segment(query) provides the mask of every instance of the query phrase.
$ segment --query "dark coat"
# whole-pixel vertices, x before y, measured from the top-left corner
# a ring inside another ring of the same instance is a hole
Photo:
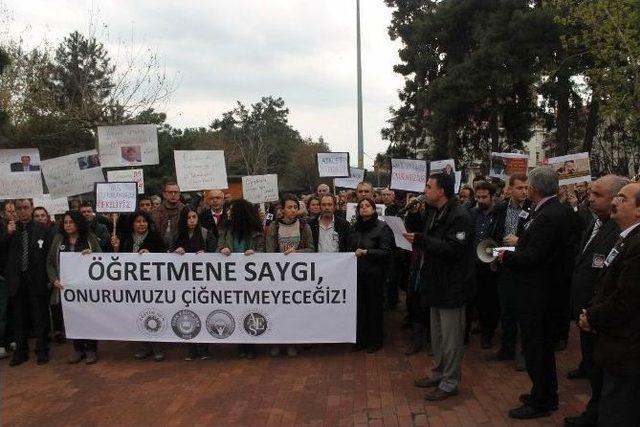
[[[216,224],[215,219],[210,209],[201,210],[203,211],[199,215],[199,224],[215,235],[218,240],[223,229],[227,228],[228,219],[227,212],[226,208],[223,208],[222,216],[221,216],[218,224]]]
[[[431,207],[426,210],[426,223],[424,235],[417,234],[415,245],[423,252],[423,262],[421,270],[421,301],[424,306],[440,308],[457,308],[465,306],[471,299],[475,292],[475,259],[474,232],[469,211],[464,207],[459,205],[456,199],[452,198],[440,211]]]
[[[198,227],[197,232],[196,230],[190,239],[187,235],[181,237],[179,232],[170,249],[171,252],[175,251],[177,248],[181,247],[188,253],[196,253],[200,251],[209,252],[218,252],[218,237],[204,227]],[[200,233],[200,236],[199,236],[195,233]]]
[[[149,232],[145,239],[140,246],[140,250],[145,249],[152,253],[161,253],[166,252],[166,247],[163,241],[158,233],[154,231],[149,231]],[[121,243],[120,252],[133,252],[133,239],[132,235],[127,235]]]
[[[493,229],[491,234],[494,241],[500,246],[502,246],[506,221],[507,210],[511,199],[508,199],[496,205],[494,209],[495,213],[495,220]],[[522,215],[519,220],[517,229],[516,236],[520,236],[524,230],[524,226],[528,217],[531,214],[532,206],[530,199],[526,199],[523,203],[523,210],[526,214]]]
[[[348,221],[335,215],[334,216],[334,229],[338,234],[338,244],[340,252],[349,252],[348,241],[350,229],[350,225]],[[317,217],[308,222],[311,229],[314,244],[314,248],[317,253],[318,249],[319,227],[319,217]]]
[[[371,219],[377,222],[371,227],[364,230],[358,230],[357,222],[352,225],[349,233],[348,250],[353,252],[357,249],[367,249],[367,254],[358,258],[357,263],[358,276],[379,279],[380,283],[384,281],[386,269],[394,247],[394,240],[393,233],[388,225],[378,219]]]
[[[580,313],[581,309],[588,307],[594,296],[600,280],[600,276],[604,269],[603,261],[612,249],[620,234],[620,230],[615,221],[609,219],[604,222],[596,235],[586,248],[584,246],[587,242],[591,234],[595,220],[588,226],[583,234],[581,244],[575,261],[572,280],[572,293],[571,291],[573,313],[576,319]]]
[[[570,277],[575,258],[579,239],[572,210],[560,203],[556,196],[546,201],[538,210],[531,213],[524,230],[517,243],[515,252],[504,252],[503,264],[512,270],[516,281],[518,300],[518,311],[524,316],[531,314],[538,316],[545,312],[554,311],[553,307],[558,306],[553,302],[564,293],[560,290],[569,286]]]
[[[26,225],[29,236],[29,268],[25,274],[27,278],[23,283],[21,270],[22,262],[22,240],[21,235],[23,227],[22,223],[18,223],[16,232],[11,235],[5,232],[0,240],[0,251],[6,251],[5,257],[4,276],[7,283],[7,288],[8,296],[15,296],[18,290],[19,286],[28,286],[30,290],[34,295],[38,294],[45,295],[48,293],[47,266],[47,258],[51,243],[51,234],[50,229],[31,220]]]
[[[617,256],[606,269],[601,278],[601,284],[593,300],[592,305],[587,311],[587,317],[590,325],[596,332],[595,358],[599,366],[616,375],[632,375],[636,376],[640,374],[640,226],[637,226],[624,240],[615,247],[620,251]]]

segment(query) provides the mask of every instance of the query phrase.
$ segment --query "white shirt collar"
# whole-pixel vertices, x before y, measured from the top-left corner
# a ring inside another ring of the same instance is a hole
[[[640,222],[636,222],[636,223],[626,229],[620,233],[620,235],[622,238],[626,238],[639,224],[640,226]]]

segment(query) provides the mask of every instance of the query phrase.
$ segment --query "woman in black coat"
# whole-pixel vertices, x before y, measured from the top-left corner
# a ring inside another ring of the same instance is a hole
[[[167,251],[160,236],[155,230],[151,217],[148,213],[141,211],[137,211],[131,218],[131,233],[122,238],[114,235],[111,239],[111,244],[115,252],[152,253],[161,253]],[[138,359],[145,359],[153,354],[155,361],[160,361],[164,360],[164,355],[160,343],[154,342],[142,342],[142,348],[134,355]]]
[[[385,223],[378,219],[374,201],[368,197],[358,203],[356,210],[356,221],[352,226],[349,239],[349,248],[358,257],[357,264],[357,284],[358,288],[357,315],[357,349],[366,348],[369,353],[375,352],[382,347],[383,337],[383,293],[386,270],[394,245],[394,240],[392,231]]]

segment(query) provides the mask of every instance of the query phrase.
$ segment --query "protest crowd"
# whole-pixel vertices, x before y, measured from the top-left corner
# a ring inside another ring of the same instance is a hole
[[[498,361],[512,361],[514,370],[526,370],[532,383],[530,393],[521,395],[508,416],[521,419],[543,417],[558,409],[558,384],[554,352],[566,349],[571,328],[579,328],[581,361],[569,378],[588,378],[593,394],[583,413],[565,420],[567,425],[639,426],[640,417],[637,407],[640,385],[640,182],[609,174],[593,181],[559,186],[558,170],[541,165],[525,173],[512,174],[502,181],[478,175],[455,194],[455,177],[445,170],[427,175],[423,194],[374,188],[368,181],[359,182],[355,189],[337,191],[322,183],[313,194],[283,194],[280,201],[258,205],[241,198],[232,200],[222,189],[182,193],[177,181],[165,182],[160,195],[139,195],[135,213],[101,215],[92,201],[71,200],[71,209],[54,220],[45,208],[25,198],[3,201],[0,237],[0,359],[9,357],[12,368],[29,361],[29,338],[34,338],[37,365],[49,362],[51,342],[65,343],[65,323],[61,305],[60,254],[64,252],[95,253],[211,253],[252,255],[256,253],[353,253],[357,259],[357,339],[352,350],[373,353],[382,349],[385,337],[398,331],[383,331],[383,314],[405,303],[406,316],[403,327],[411,331],[406,355],[432,354],[434,368],[428,375],[415,379],[415,386],[427,389],[426,400],[438,401],[455,397],[464,385],[460,370],[470,336],[479,334],[488,369]],[[276,357],[283,353],[292,358],[310,346],[239,344],[239,357],[252,359],[263,353]],[[68,363],[98,363],[99,341],[74,338]],[[133,357],[161,362],[165,357],[162,342],[142,342]],[[209,359],[216,346],[205,343],[184,343],[185,360]],[[396,216],[405,228],[397,233],[384,220]],[[355,204],[355,216],[347,215],[348,203]],[[412,250],[396,245],[404,238]]]

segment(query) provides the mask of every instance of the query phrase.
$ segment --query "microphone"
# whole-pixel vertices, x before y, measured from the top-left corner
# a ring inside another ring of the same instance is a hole
[[[423,201],[425,197],[424,194],[422,194],[416,198],[404,207],[403,208],[399,210],[397,215],[400,216],[404,214],[409,210]]]

